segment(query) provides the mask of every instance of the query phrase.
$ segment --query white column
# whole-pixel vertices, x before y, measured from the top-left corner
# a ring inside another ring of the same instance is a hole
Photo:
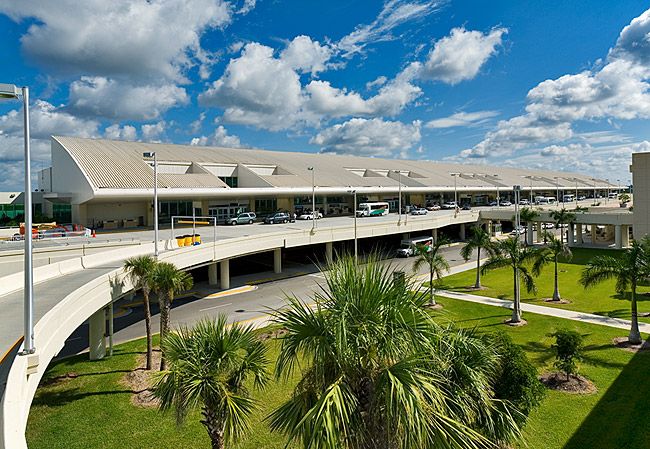
[[[436,241],[437,243],[438,235],[438,229],[432,229],[432,237],[435,243]]]
[[[333,261],[333,242],[326,242],[325,247],[325,253],[326,263],[330,265]]]
[[[106,341],[105,337],[106,327],[106,320],[105,309],[103,308],[91,315],[88,321],[89,325],[89,352],[90,360],[99,360],[104,358],[106,354]]]
[[[466,228],[465,223],[461,223],[460,225],[459,238],[461,241],[465,241],[466,237]]]
[[[526,241],[529,245],[533,243],[533,230],[534,224],[531,220],[531,222],[527,222],[526,227],[527,236]]]
[[[405,240],[410,238],[410,233],[406,232],[407,233],[402,233],[402,240]]]
[[[535,239],[537,243],[540,243],[542,240],[543,229],[542,228],[542,222],[537,222],[536,225],[536,234]]]
[[[574,238],[575,232],[575,227],[573,223],[569,223],[568,226],[568,233],[567,240],[568,246],[573,247],[575,244]]]
[[[229,262],[229,259],[225,259],[220,262],[220,284],[222,290],[226,290],[230,288]]]
[[[597,225],[593,224],[591,226],[591,244],[596,243],[597,233]]]
[[[622,236],[621,243],[622,247],[627,247],[630,245],[629,236],[629,227],[626,225],[622,225],[621,228],[621,232]]]
[[[282,272],[282,255],[281,248],[277,248],[275,249],[274,250],[274,273],[278,274]]]
[[[213,264],[208,265],[208,275],[209,285],[212,286],[216,286],[218,283],[218,262],[211,263]]]
[[[617,249],[621,249],[622,247],[622,229],[621,225],[615,225],[615,248]]]
[[[576,224],[576,244],[578,245],[582,245],[583,243],[583,233],[582,224]]]

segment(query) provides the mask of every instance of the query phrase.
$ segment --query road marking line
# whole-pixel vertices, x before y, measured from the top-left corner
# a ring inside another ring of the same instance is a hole
[[[257,289],[258,287],[254,285],[245,285],[243,286],[215,293],[209,295],[204,297],[203,299],[211,299],[223,297],[228,296],[235,294],[243,293],[253,291]]]
[[[201,312],[206,311],[223,307],[227,306],[232,305],[232,303],[228,303],[226,304],[222,304],[215,306],[207,308],[201,309],[198,311]]]

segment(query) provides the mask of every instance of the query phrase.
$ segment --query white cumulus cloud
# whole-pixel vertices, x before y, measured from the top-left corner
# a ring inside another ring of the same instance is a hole
[[[322,152],[341,154],[350,154],[364,156],[382,156],[386,157],[405,156],[412,147],[421,140],[420,130],[421,124],[418,120],[408,124],[396,121],[387,121],[377,118],[370,119],[354,118],[343,123],[324,129],[311,139],[309,143],[320,146]]]
[[[211,135],[192,138],[190,144],[196,146],[214,146],[230,148],[246,148],[242,144],[239,137],[235,135],[229,135],[225,127],[219,124]]]
[[[103,77],[81,77],[81,79],[71,83],[69,90],[69,109],[79,115],[101,117],[110,119],[133,120],[146,120],[157,119],[169,109],[178,106],[187,104],[189,100],[185,89],[169,83],[154,85],[132,85]]]

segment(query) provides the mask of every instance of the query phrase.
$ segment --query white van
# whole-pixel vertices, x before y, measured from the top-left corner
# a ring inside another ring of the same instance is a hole
[[[433,237],[416,237],[418,238],[413,238],[402,240],[400,247],[397,251],[397,257],[408,257],[413,256],[417,254],[417,248],[420,246],[426,246],[428,251],[430,251],[433,244]]]

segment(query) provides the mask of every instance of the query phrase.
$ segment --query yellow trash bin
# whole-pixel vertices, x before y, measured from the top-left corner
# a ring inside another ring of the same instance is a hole
[[[200,245],[201,243],[201,236],[198,234],[194,234],[193,239],[193,244],[196,245]]]
[[[176,238],[178,247],[182,247],[185,246],[185,237],[183,236],[177,236]]]
[[[192,241],[193,239],[191,235],[186,235],[184,239],[184,246],[192,246]]]

